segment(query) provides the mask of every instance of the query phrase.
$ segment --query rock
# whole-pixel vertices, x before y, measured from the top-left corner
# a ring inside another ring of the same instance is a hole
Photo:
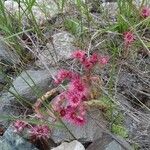
[[[38,66],[42,66],[44,65],[40,62],[42,62],[47,65],[55,65],[55,62],[61,61],[65,61],[69,59],[70,59],[72,52],[77,49],[73,44],[73,43],[75,39],[70,33],[66,32],[62,32],[55,34],[52,36],[53,42],[53,46],[51,43],[47,43],[47,49],[46,49],[40,53],[38,57],[41,59],[36,62],[36,63]]]
[[[61,145],[57,147],[52,149],[53,150],[85,150],[84,146],[79,142],[75,140],[69,143],[65,142],[61,144]]]
[[[134,118],[127,115],[126,114],[124,123],[129,132],[128,131],[129,135],[128,139],[132,141],[133,145],[136,144],[137,144],[139,149],[143,150],[147,150],[150,149],[150,128],[149,124],[150,120],[149,117],[150,119],[150,113],[148,114],[143,113],[142,116],[149,118],[147,119],[142,119],[141,115],[140,117],[139,115],[140,119],[141,120],[135,121],[135,119],[132,119]]]
[[[1,41],[1,36],[0,39],[0,61],[4,60],[4,62],[7,62],[13,64],[18,64],[20,62],[19,57],[16,52],[10,50],[10,49],[5,43]]]
[[[0,84],[5,84],[5,77],[0,71]]]
[[[48,20],[50,20],[54,18],[60,13],[58,5],[55,0],[36,0],[37,5],[36,3],[35,6],[31,9],[33,9],[33,13],[35,17],[38,24],[43,24]]]
[[[103,133],[103,136],[92,143],[87,149],[88,150],[132,150],[131,146],[124,140],[120,137],[119,138],[114,136],[110,136],[109,134]]]
[[[52,75],[55,71],[55,69],[51,69],[51,72],[49,72],[45,70],[30,70],[24,71],[13,81],[12,85],[14,85],[8,90],[11,92],[15,94],[15,97],[13,94],[9,93],[3,93],[0,98],[0,115],[1,113],[0,120],[0,124],[1,124],[6,127],[9,125],[9,120],[8,122],[9,117],[23,115],[26,111],[26,114],[30,114],[32,113],[31,108],[30,110],[32,104],[35,103],[36,99],[39,97],[40,97],[46,92],[52,88],[52,80],[51,73]],[[34,84],[33,82],[34,80]]]
[[[120,71],[118,78],[118,86],[117,84],[118,93],[120,92],[123,96],[127,97],[133,105],[135,107],[140,108],[140,104],[137,100],[136,97],[139,100],[148,107],[149,107],[149,105],[148,103],[150,99],[148,94],[150,90],[150,87],[148,85],[149,81],[149,77],[148,74],[144,76],[139,76],[134,70],[130,69],[122,68]],[[142,92],[143,90],[144,92],[144,93]],[[140,68],[139,70],[141,70]]]
[[[0,145],[0,149],[3,150],[38,150],[36,147],[27,141],[23,138],[21,137],[17,134],[13,132],[13,128],[10,126],[5,132],[3,136],[3,139],[1,144]]]
[[[50,73],[48,71],[44,70],[30,70],[24,71],[13,81],[12,85],[14,85],[8,90],[12,93],[3,93],[0,98],[0,114],[4,116],[11,115],[18,116],[22,114],[26,111],[31,110],[25,106],[27,103],[30,107],[32,106],[28,104],[33,104],[36,100],[39,96],[40,97],[46,92],[52,88],[52,80],[51,73],[53,74],[55,71],[56,70],[52,69]],[[0,117],[0,122],[6,126],[9,126],[8,125],[8,121],[3,121],[6,119],[2,118],[2,120]]]
[[[87,121],[85,125],[80,127],[78,127],[68,123],[69,122],[64,121],[65,126],[69,129],[69,131],[65,128],[59,128],[57,127],[53,128],[51,139],[56,143],[61,143],[61,142],[74,140],[75,138],[79,141],[83,143],[90,142],[97,139],[101,137],[102,135],[103,130],[106,129],[106,122],[102,115],[101,111],[99,110],[92,110],[88,113],[87,117]],[[72,135],[68,132],[70,131],[72,134]]]
[[[101,0],[104,2],[117,2],[117,0]]]
[[[112,3],[108,2],[104,2],[106,3],[102,3],[102,5],[106,11],[107,15],[108,18],[109,16],[110,20],[108,20],[112,23],[114,23],[116,21],[116,17],[118,12],[118,3],[116,2],[110,2]]]
[[[132,2],[136,4],[139,6],[141,5],[143,0],[136,0]],[[117,2],[117,0],[102,0],[103,3],[108,2]]]
[[[19,11],[18,3],[12,0],[5,0],[4,5],[8,12],[13,13],[13,14]],[[23,7],[22,4],[21,7]]]
[[[6,84],[4,75],[3,74],[2,75],[0,71],[0,93],[2,91],[5,84]]]
[[[26,115],[27,114],[31,113],[30,114],[33,112],[31,110],[23,106],[17,101],[15,97],[14,97],[9,93],[3,93],[0,98],[0,126],[4,126],[2,127],[6,128],[8,127],[10,122],[10,118],[15,117],[13,116],[18,116],[23,115],[26,111]]]
[[[41,25],[45,23],[48,20],[50,20],[55,17],[60,13],[58,5],[55,1],[56,0],[36,0],[32,7],[32,11],[36,21],[37,21],[37,23]],[[19,15],[19,5],[20,5],[22,9],[21,9],[20,13],[22,14],[22,20],[23,18],[22,22],[26,24],[25,25],[27,24],[27,19],[25,15],[24,17],[24,12],[25,10],[28,11],[27,6],[23,3],[18,4],[18,2],[9,0],[5,1],[4,5],[8,11],[8,12],[12,14]],[[33,17],[31,16],[30,16],[31,18]],[[30,12],[29,13],[30,15]]]
[[[78,0],[69,0],[69,2],[76,4],[78,3]],[[87,1],[85,0],[81,0],[82,3],[85,3]]]
[[[96,0],[92,0],[90,3],[91,7],[90,5],[91,16],[93,21],[93,26],[101,26],[102,28],[106,28],[106,26],[110,26],[110,24],[112,24],[116,23],[117,20],[118,6],[117,2],[113,2],[103,1],[103,2],[99,0],[100,1]],[[104,39],[104,38],[105,37],[101,38]],[[107,20],[106,18],[107,15]]]
[[[49,72],[46,70],[30,70],[24,71],[12,82],[13,86],[8,90],[11,92],[24,98],[24,100],[29,100],[27,101],[33,104],[39,96],[41,97],[45,92],[51,89],[52,83],[52,79],[51,74],[53,74],[55,73],[55,69],[51,68],[50,72]]]
[[[140,7],[143,1],[144,0],[135,0],[135,2],[134,3],[138,6]]]
[[[111,141],[113,142],[109,143],[106,149],[107,150],[123,150],[125,149],[120,146],[122,145],[120,145],[115,141]]]
[[[138,145],[139,149],[142,150],[149,150],[150,148],[150,134],[142,134],[144,135],[137,134],[139,135],[135,137],[135,140]]]
[[[12,150],[11,147],[6,141],[3,137],[0,137],[0,150]]]
[[[140,7],[143,1],[144,0],[137,0],[133,1],[133,3],[134,4],[139,7]],[[113,3],[117,3],[117,0],[100,0],[104,3],[108,3],[106,2]]]
[[[128,62],[124,62],[123,65],[119,71],[119,73],[117,77],[118,82],[117,83],[117,89],[116,98],[119,102],[123,108],[126,113],[124,120],[124,124],[126,128],[128,131],[130,142],[131,140],[134,145],[136,143],[140,149],[144,150],[145,149],[150,149],[150,133],[150,128],[148,134],[148,130],[150,119],[150,115],[149,111],[146,107],[150,106],[148,103],[150,100],[150,98],[148,94],[150,90],[149,81],[149,76],[148,72],[149,68],[148,67],[150,63],[149,62],[149,57],[145,57],[145,53],[144,56],[140,54],[137,54],[136,59],[128,59]],[[145,106],[141,105],[142,102]]]

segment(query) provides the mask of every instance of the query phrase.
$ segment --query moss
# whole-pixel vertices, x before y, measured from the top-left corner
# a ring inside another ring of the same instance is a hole
[[[124,125],[120,125],[114,124],[113,123],[111,131],[115,134],[116,134],[122,137],[127,138],[128,136],[128,132],[125,127],[122,126]]]
[[[122,113],[119,109],[112,101],[112,100],[105,96],[104,96],[100,99],[101,103],[102,103],[106,105],[107,107],[106,112],[105,110],[104,115],[106,118],[110,123],[110,128],[111,132],[115,134],[123,137],[126,138],[128,137],[128,132],[126,128],[125,128],[123,124],[124,118],[123,114]]]

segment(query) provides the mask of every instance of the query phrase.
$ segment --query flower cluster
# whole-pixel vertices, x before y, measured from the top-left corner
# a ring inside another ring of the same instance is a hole
[[[78,50],[76,51],[72,54],[72,58],[76,59],[77,60],[83,65],[86,70],[90,70],[98,63],[102,65],[103,65],[107,64],[108,60],[108,57],[102,56],[96,53],[94,53],[89,57],[87,57],[86,53],[84,51]]]
[[[128,32],[124,32],[123,36],[124,42],[125,47],[128,47],[134,42],[135,38],[134,34],[130,31],[126,31]],[[140,16],[144,18],[150,17],[150,7],[145,6],[143,7],[142,8],[140,12]]]
[[[64,80],[72,80],[77,78],[80,76],[76,73],[74,73],[70,71],[63,69],[61,69],[58,73],[55,80],[55,83],[58,84],[62,83]]]
[[[126,32],[124,34],[124,43],[126,47],[130,46],[132,42],[133,43],[135,39],[135,38],[134,34],[130,31]]]
[[[68,90],[62,93],[58,96],[56,98],[54,101],[53,106],[54,110],[59,113],[60,117],[64,118],[77,125],[83,125],[85,122],[85,108],[83,102],[83,101],[87,99],[88,95],[88,89],[85,84],[81,81],[77,79],[77,80],[72,81],[69,86]]]
[[[21,133],[24,129],[28,129],[27,130],[31,139],[48,139],[50,135],[50,128],[46,125],[36,125],[32,126],[32,125],[24,121],[20,120],[16,120],[13,124],[14,132]]]
[[[54,110],[58,113],[61,118],[63,118],[76,125],[84,125],[86,116],[86,108],[84,104],[84,101],[88,100],[90,98],[91,86],[90,78],[87,77],[87,81],[84,77],[83,79],[83,75],[79,75],[78,73],[71,72],[73,71],[62,69],[64,70],[60,70],[56,76],[55,83],[63,83],[64,80],[66,80],[70,83],[68,83],[68,88],[55,98],[52,105]],[[84,68],[85,70],[85,78],[87,74],[88,76],[89,74],[89,72],[98,64],[103,65],[107,64],[108,60],[108,57],[102,56],[98,54],[95,53],[88,57],[86,53],[84,51],[78,50],[72,54],[72,59],[74,59],[77,61],[79,61]],[[88,71],[88,75],[87,73]]]
[[[38,125],[34,127],[32,127],[29,131],[30,135],[32,139],[48,139],[50,135],[50,130],[48,126],[46,125]]]
[[[142,8],[140,14],[143,18],[146,18],[150,16],[150,8],[145,6],[145,7]]]
[[[14,130],[14,132],[20,132],[24,130],[24,129],[27,125],[28,124],[24,121],[20,120],[16,120],[13,124]]]

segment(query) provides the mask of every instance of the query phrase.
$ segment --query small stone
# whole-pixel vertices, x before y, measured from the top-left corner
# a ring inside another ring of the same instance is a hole
[[[36,21],[37,21],[37,24],[41,25],[45,23],[47,20],[51,20],[52,18],[57,16],[60,12],[59,13],[59,8],[57,4],[54,0],[36,0],[32,7],[32,12],[34,16]],[[22,17],[22,23],[26,23],[23,25],[26,25],[27,24],[26,19],[27,21],[27,17],[24,15],[24,11],[28,11],[27,7],[24,3],[20,2],[18,5],[18,2],[11,0],[6,0],[4,3],[4,5],[9,13],[14,14],[19,17],[19,13],[21,13]],[[20,5],[22,9],[19,10],[19,5]],[[29,12],[29,17],[32,18],[32,17]]]
[[[9,93],[3,93],[0,97],[0,125],[1,125],[6,128],[9,126],[10,122],[10,120],[8,120],[14,116],[19,116],[24,114],[25,111],[27,115],[30,111],[31,114],[32,111],[23,106],[17,101],[15,97],[14,97]]]
[[[61,145],[57,147],[52,149],[53,150],[85,150],[84,146],[79,142],[76,140],[73,141],[69,143],[65,142],[61,144]]]
[[[43,66],[43,64],[46,64],[48,66],[57,64],[55,63],[61,61],[62,61],[66,62],[65,61],[71,58],[71,55],[73,51],[77,49],[73,44],[74,40],[75,40],[74,36],[67,32],[62,32],[55,34],[52,36],[53,41],[53,45],[52,43],[47,43],[47,48],[40,53],[38,57],[39,58],[41,59],[36,62],[37,66]]]
[[[40,97],[46,92],[52,88],[52,79],[53,81],[51,74],[54,74],[55,70],[56,69],[51,68],[49,73],[47,70],[30,70],[24,71],[12,82],[13,86],[8,90],[14,94],[20,96],[29,102],[33,104],[36,100],[39,96]]]
[[[47,92],[47,91],[52,89],[52,84],[53,80],[51,75],[55,73],[55,69],[52,68],[50,72],[49,72],[45,70],[30,70],[24,71],[15,79],[14,80],[12,84],[13,86],[8,90],[12,93],[3,93],[0,98],[0,115],[1,113],[0,123],[6,127],[8,126],[10,121],[6,119],[5,118],[5,117],[8,118],[12,116],[18,116],[23,115],[26,111],[26,114],[30,114],[32,113],[31,109],[30,109],[37,99]]]
[[[0,39],[0,61],[3,60],[6,62],[13,64],[17,64],[21,62],[20,61],[19,57],[16,52],[10,49],[1,39],[1,36]]]
[[[118,10],[118,3],[116,2],[106,2],[102,4],[107,13],[108,17],[109,17],[111,22],[114,23],[116,20],[116,18]]]
[[[6,84],[5,79],[5,77],[4,76],[0,74],[0,93],[2,91],[5,84]]]
[[[12,150],[10,144],[9,146],[9,142],[8,144],[7,141],[2,137],[0,137],[0,150]]]

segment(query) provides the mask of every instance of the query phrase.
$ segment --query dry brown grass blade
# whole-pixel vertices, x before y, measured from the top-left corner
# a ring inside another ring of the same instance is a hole
[[[36,114],[41,114],[40,109],[44,101],[45,101],[49,98],[54,96],[58,93],[58,89],[56,88],[53,89],[45,93],[41,98],[37,99],[36,103],[33,105],[33,108]]]

